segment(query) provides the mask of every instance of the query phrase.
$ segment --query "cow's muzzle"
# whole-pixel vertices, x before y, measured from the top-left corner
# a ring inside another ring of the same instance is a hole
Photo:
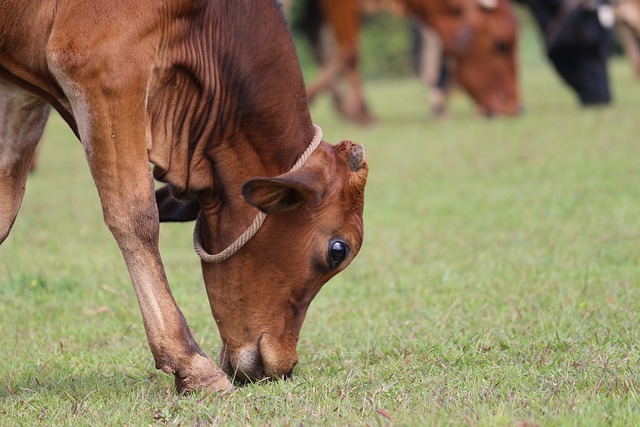
[[[291,377],[294,367],[298,361],[298,357],[294,343],[293,347],[273,340],[272,336],[266,333],[261,335],[258,341],[254,344],[240,346],[235,348],[227,343],[223,347],[220,352],[220,365],[223,371],[237,384],[244,384],[255,381],[287,379]]]

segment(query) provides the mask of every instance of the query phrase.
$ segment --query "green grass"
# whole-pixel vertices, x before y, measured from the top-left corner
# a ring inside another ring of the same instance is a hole
[[[300,362],[291,381],[249,385],[227,396],[176,396],[171,377],[154,370],[135,297],[116,245],[102,221],[98,200],[79,145],[57,116],[52,119],[42,148],[40,169],[30,178],[23,207],[9,239],[0,248],[0,425],[303,425],[525,425],[633,425],[640,417],[640,318],[640,162],[638,109],[640,89],[626,62],[612,63],[615,102],[611,107],[583,110],[531,46],[522,59],[523,90],[528,114],[516,119],[476,119],[466,97],[454,93],[450,116],[438,122],[427,114],[424,88],[414,79],[369,81],[366,89],[380,125],[361,129],[339,120],[324,97],[313,108],[313,119],[324,128],[326,140],[354,139],[365,143],[371,171],[366,196],[364,249],[351,267],[328,284],[311,305],[299,343]],[[161,248],[173,291],[204,351],[215,355],[220,344],[203,288],[198,260],[191,247],[191,225],[172,224],[161,227]]]

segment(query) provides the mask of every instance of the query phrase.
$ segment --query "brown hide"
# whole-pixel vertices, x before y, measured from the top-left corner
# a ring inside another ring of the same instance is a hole
[[[53,105],[80,138],[100,197],[105,221],[123,253],[140,307],[149,344],[158,369],[174,374],[178,391],[226,389],[230,384],[226,375],[200,350],[171,294],[158,249],[159,220],[193,220],[199,211],[202,222],[199,236],[208,252],[223,249],[247,228],[259,209],[270,212],[262,228],[239,252],[220,264],[202,263],[206,288],[223,343],[221,362],[226,374],[255,379],[287,376],[298,358],[295,346],[308,305],[324,283],[348,265],[358,251],[363,241],[362,211],[367,169],[359,145],[347,142],[333,146],[323,141],[299,171],[287,173],[312,140],[314,134],[300,68],[287,27],[274,0],[151,0],[139,3],[114,0],[1,0],[0,5],[0,149],[0,243],[7,237],[21,204],[30,162]],[[155,193],[149,162],[153,162],[155,178],[169,184]],[[279,209],[271,209],[266,200],[278,200]]]
[[[470,95],[482,114],[514,115],[521,111],[516,54],[517,34],[517,23],[509,0],[497,0],[494,8],[483,6],[476,0],[360,0],[363,9],[370,12],[375,10],[384,9],[400,14],[416,17],[422,24],[434,28],[442,39],[445,54],[453,59],[456,80]],[[328,27],[333,28],[340,54],[326,62],[319,78],[309,88],[312,97],[322,88],[331,87],[341,67],[348,70],[357,66],[348,64],[345,52],[357,52],[357,40],[351,33],[338,29],[350,26],[357,29],[360,21],[351,14],[324,13]],[[355,5],[358,0],[322,0],[323,10],[346,8],[347,3]],[[353,85],[352,92],[363,98],[358,103],[365,105],[361,87]],[[336,58],[341,58],[343,65],[338,67]],[[351,57],[357,59],[357,53],[352,53]]]

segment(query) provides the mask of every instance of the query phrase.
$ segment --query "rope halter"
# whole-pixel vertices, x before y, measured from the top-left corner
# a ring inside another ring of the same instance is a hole
[[[263,224],[267,216],[265,212],[259,211],[249,228],[242,233],[234,242],[225,249],[216,254],[209,254],[202,245],[201,236],[201,219],[202,211],[200,211],[196,220],[193,236],[193,243],[195,251],[202,260],[207,263],[221,263],[226,260],[234,254],[248,242],[257,232]],[[321,128],[314,124],[315,133],[313,139],[288,172],[296,171],[303,167],[309,158],[320,144],[323,134]]]

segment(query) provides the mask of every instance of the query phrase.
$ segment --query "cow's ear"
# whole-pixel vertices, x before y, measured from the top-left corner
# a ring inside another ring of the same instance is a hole
[[[271,178],[255,178],[248,181],[243,185],[242,192],[246,202],[266,213],[284,212],[295,208],[307,203],[316,203],[320,201],[323,194],[326,181],[322,173],[303,169]]]
[[[184,201],[176,198],[172,195],[172,191],[170,185],[165,185],[155,191],[156,201],[158,208],[160,222],[183,222],[194,221],[197,217],[200,210],[200,204],[196,198]]]

